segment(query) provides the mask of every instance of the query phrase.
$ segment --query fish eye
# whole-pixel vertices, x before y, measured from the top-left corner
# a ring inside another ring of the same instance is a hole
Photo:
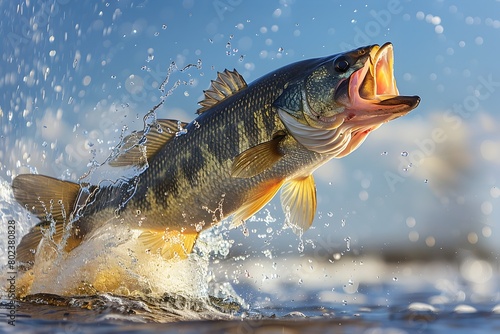
[[[338,72],[344,73],[345,72],[349,69],[350,65],[348,61],[345,56],[340,56],[335,60],[334,65],[335,70]]]

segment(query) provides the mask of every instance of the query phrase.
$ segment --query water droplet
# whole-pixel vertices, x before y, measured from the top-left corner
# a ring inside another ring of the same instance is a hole
[[[402,153],[401,151],[401,156],[406,157],[408,156],[408,152],[407,151],[403,151]]]
[[[341,226],[344,227],[345,227],[346,221],[347,220],[343,219],[341,221]]]
[[[351,238],[350,237],[345,237],[347,238],[344,238],[345,243],[346,241],[346,250],[349,251],[350,251],[351,242]]]
[[[424,183],[428,183],[429,181],[430,180],[426,179],[425,178]]]
[[[397,277],[393,277],[393,281],[397,281],[399,279]]]
[[[328,212],[327,215],[329,217],[333,217],[333,212]]]
[[[279,53],[281,53],[285,50],[284,49],[283,47],[279,47],[278,50]]]
[[[163,24],[162,27],[163,30],[167,29],[167,25],[165,24]]]
[[[389,152],[385,151],[380,154],[385,156],[389,154],[387,153]]]
[[[298,250],[301,254],[304,250],[304,244],[302,240],[301,239],[298,246]]]

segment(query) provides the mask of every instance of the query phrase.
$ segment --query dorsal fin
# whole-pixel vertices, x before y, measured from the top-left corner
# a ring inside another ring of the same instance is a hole
[[[158,153],[158,152],[168,141],[176,136],[187,124],[176,120],[160,119],[156,121],[158,127],[152,126],[147,134],[144,134],[144,131],[136,131],[124,138],[123,142],[120,148],[121,153],[113,160],[109,161],[109,165],[113,167],[118,167],[138,165],[143,165]]]
[[[198,103],[202,106],[197,110],[197,114],[200,114],[237,92],[247,87],[247,85],[244,79],[234,68],[233,72],[226,69],[222,72],[217,72],[217,79],[212,81],[209,89],[204,91],[204,99]]]

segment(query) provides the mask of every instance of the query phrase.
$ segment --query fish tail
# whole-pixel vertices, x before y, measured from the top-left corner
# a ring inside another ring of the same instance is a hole
[[[62,240],[67,224],[71,222],[71,218],[80,196],[81,185],[72,182],[59,180],[48,176],[33,174],[21,174],[13,180],[12,187],[15,199],[39,218],[41,222],[32,228],[22,239],[17,248],[17,261],[26,265],[33,264],[35,256],[35,252],[44,234],[44,231],[51,229],[50,235],[55,242],[59,242]],[[65,250],[69,251],[75,247],[80,243],[81,237],[77,237],[74,230],[72,234],[66,241]]]

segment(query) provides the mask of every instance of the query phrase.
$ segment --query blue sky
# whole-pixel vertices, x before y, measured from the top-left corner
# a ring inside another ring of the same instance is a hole
[[[179,85],[158,113],[158,117],[191,120],[203,92],[219,70],[236,68],[249,82],[281,66],[298,60],[336,53],[352,45],[393,43],[395,51],[395,74],[401,94],[421,95],[422,104],[411,114],[384,126],[369,136],[365,144],[350,156],[327,165],[317,172],[320,215],[306,238],[344,248],[348,239],[356,249],[402,247],[423,249],[492,247],[498,235],[500,118],[498,113],[500,82],[500,69],[497,64],[500,33],[500,2],[440,1],[266,1],[232,0],[164,2],[156,1],[87,1],[61,0],[14,3],[0,0],[2,41],[0,67],[0,176],[9,182],[13,175],[31,170],[57,177],[76,179],[88,170],[92,149],[96,160],[102,162],[119,139],[120,132],[142,129],[142,118],[159,100],[163,94],[158,88],[173,61],[178,69],[201,60],[201,68],[192,67],[183,72],[175,71],[166,86],[168,91],[179,80]],[[286,232],[270,236],[283,244],[297,242],[294,236]],[[274,203],[268,209],[277,220],[275,230],[280,230],[282,217]],[[265,246],[257,240],[253,244],[243,241],[245,249],[259,249]],[[236,232],[233,237],[240,239],[242,233]]]

